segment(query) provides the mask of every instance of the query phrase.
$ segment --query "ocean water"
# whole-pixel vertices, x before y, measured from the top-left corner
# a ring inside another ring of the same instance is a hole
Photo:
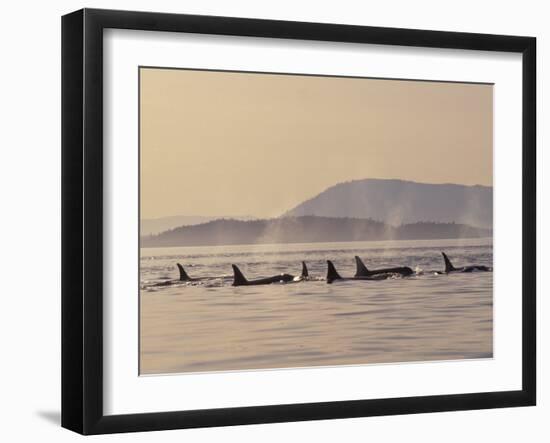
[[[461,359],[491,358],[493,350],[493,273],[489,272],[438,274],[445,268],[440,251],[446,251],[455,266],[478,264],[492,267],[492,239],[477,239],[295,244],[277,245],[244,245],[217,247],[145,248],[141,250],[140,279],[140,374],[151,374],[389,363]],[[414,276],[378,281],[343,281],[326,284],[326,260],[331,259],[342,277],[355,275],[355,255],[360,256],[369,269],[393,266],[410,266],[415,272]],[[310,280],[296,283],[233,287],[231,264],[237,264],[248,279],[264,277],[285,273],[300,275],[302,259],[309,266]],[[158,286],[162,282],[179,278],[175,262],[180,262],[191,277],[209,277],[199,281]]]

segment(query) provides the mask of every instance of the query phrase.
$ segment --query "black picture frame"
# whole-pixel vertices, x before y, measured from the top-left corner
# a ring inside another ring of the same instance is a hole
[[[64,16],[62,20],[62,426],[83,434],[95,434],[310,420],[524,406],[536,405],[536,38],[526,37],[402,29],[207,16],[83,9]],[[103,300],[102,296],[103,242],[103,141],[103,30],[108,28],[293,39],[506,52],[522,54],[523,77],[522,82],[523,225],[522,288],[522,389],[516,391],[492,392],[314,403],[118,415],[103,415]]]

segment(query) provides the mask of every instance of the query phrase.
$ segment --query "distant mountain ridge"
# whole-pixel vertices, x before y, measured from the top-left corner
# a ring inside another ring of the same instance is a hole
[[[157,235],[141,237],[141,247],[186,246],[205,246],[243,244],[298,243],[382,240],[460,238],[486,237],[492,235],[491,229],[482,229],[462,224],[423,222],[394,226],[370,219],[306,216],[244,221],[227,219],[215,220],[201,224],[176,228]]]
[[[254,218],[250,216],[175,216],[166,216],[166,217],[142,219],[140,223],[140,236],[153,235],[181,226],[186,226],[200,224],[214,220],[227,218],[241,220],[249,220]]]
[[[296,217],[310,215],[329,217],[368,218],[384,222],[395,226],[428,220],[433,222],[465,224],[483,228],[492,228],[493,220],[493,188],[479,185],[471,186],[452,184],[431,184],[389,179],[365,179],[340,183],[330,187],[316,196],[300,204],[283,214],[284,217]]]

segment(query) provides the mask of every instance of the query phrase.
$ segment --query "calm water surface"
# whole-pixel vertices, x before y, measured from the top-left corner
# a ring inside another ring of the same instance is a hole
[[[440,251],[445,250],[455,266],[471,264],[492,265],[492,239],[463,239],[459,240],[432,240],[271,245],[251,245],[216,247],[146,248],[141,250],[140,370],[142,374],[257,369],[481,358],[492,358],[493,334],[492,272],[440,275],[436,271],[445,269]],[[326,284],[326,259],[331,259],[342,276],[354,276],[355,270],[354,255],[360,255],[369,269],[391,266],[408,266],[417,272],[412,277],[375,281],[345,281]],[[249,280],[284,273],[300,275],[302,260],[306,261],[312,280],[297,283],[242,287],[232,287],[231,263],[237,264]],[[209,280],[156,287],[151,285],[178,277],[176,262],[182,263],[191,277],[219,277]]]

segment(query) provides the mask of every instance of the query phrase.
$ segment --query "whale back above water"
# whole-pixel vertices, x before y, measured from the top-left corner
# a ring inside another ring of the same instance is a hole
[[[356,266],[356,272],[355,277],[366,277],[384,274],[399,274],[403,276],[408,276],[413,274],[413,270],[408,267],[401,267],[387,268],[375,270],[368,270],[363,262],[359,256],[355,256]]]
[[[483,272],[491,272],[492,268],[482,265],[472,265],[460,267],[455,267],[445,253],[446,252],[441,252],[445,263],[445,273],[457,272],[461,272],[465,273],[478,271]]]
[[[352,277],[342,277],[337,271],[332,261],[327,260],[327,273],[326,280],[329,284],[337,280],[384,280],[395,276],[400,273],[394,270],[401,268],[393,268],[384,270],[370,271],[368,275],[356,275]]]
[[[234,275],[233,286],[244,286],[261,285],[265,285],[275,283],[288,282],[295,281],[295,276],[288,274],[282,274],[270,277],[253,280],[248,280],[236,265],[232,264],[233,271]]]

